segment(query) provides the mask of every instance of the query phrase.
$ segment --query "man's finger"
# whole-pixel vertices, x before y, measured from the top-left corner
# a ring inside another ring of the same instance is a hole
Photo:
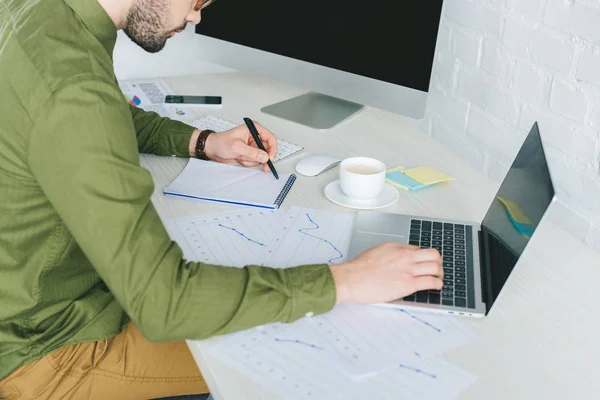
[[[440,261],[441,259],[440,253],[435,249],[419,249],[414,252],[414,261],[418,263],[421,262],[436,261]]]
[[[242,159],[238,159],[238,163],[245,167],[254,167],[261,164],[254,161],[249,161]]]
[[[424,262],[416,264],[413,268],[413,276],[425,276],[430,275],[438,278],[443,279],[444,274],[443,269],[441,263],[432,261],[427,261],[429,262]]]
[[[443,285],[443,280],[432,276],[419,276],[415,277],[413,282],[415,291],[428,290],[438,290],[442,289]]]
[[[267,151],[270,159],[273,160],[278,152],[277,140],[275,135],[269,130],[264,127],[258,123],[255,122],[255,126],[256,126],[259,133],[259,136],[263,145]]]
[[[237,154],[236,158],[245,157],[249,160],[256,162],[262,163],[266,163],[269,159],[269,155],[265,151],[261,150],[256,147],[251,146],[247,144],[242,141],[238,141],[234,146],[233,151]]]

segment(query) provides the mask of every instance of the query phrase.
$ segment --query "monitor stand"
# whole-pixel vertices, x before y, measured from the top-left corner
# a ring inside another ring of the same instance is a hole
[[[305,125],[315,129],[330,129],[351,116],[363,108],[363,105],[318,93],[310,92],[303,95],[264,107],[260,110],[265,113]]]

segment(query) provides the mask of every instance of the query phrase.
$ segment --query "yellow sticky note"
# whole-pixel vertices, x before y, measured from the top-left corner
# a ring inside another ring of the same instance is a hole
[[[447,175],[432,168],[425,166],[421,166],[423,167],[419,167],[403,170],[402,172],[406,175],[415,180],[423,184],[428,185],[450,180],[454,180],[455,179]]]
[[[513,219],[518,223],[531,225],[532,223],[528,217],[524,215],[520,208],[517,204],[510,200],[497,196],[498,200],[500,200],[505,206]]]

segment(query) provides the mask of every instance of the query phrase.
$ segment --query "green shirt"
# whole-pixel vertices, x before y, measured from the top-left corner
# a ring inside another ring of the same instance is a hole
[[[187,157],[192,127],[129,106],[119,88],[113,70],[112,54],[117,35],[115,25],[96,0],[3,0],[0,4],[0,256],[0,380],[17,368],[65,345],[111,337],[119,333],[131,319],[150,341],[201,339],[275,321],[291,322],[310,312],[317,314],[330,310],[335,302],[335,288],[328,265],[303,266],[282,270],[256,266],[233,268],[185,261],[178,245],[171,240],[152,204],[153,183],[149,172],[139,166],[139,152]]]

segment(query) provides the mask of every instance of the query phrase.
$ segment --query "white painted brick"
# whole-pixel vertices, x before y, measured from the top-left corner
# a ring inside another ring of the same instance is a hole
[[[463,69],[459,71],[458,80],[458,93],[488,112],[509,122],[515,123],[519,109],[519,105],[513,96],[507,92],[501,91],[497,86],[487,82],[481,74],[477,74]]]
[[[576,130],[555,118],[546,116],[542,116],[538,122],[540,133],[543,143],[556,149],[562,153],[571,157],[584,165],[591,165],[594,163],[595,147],[595,140],[580,131]]]
[[[507,51],[500,47],[502,44],[493,44],[487,40],[483,43],[481,63],[481,68],[486,71],[494,75],[504,81],[508,80],[512,74],[513,68],[515,63],[514,59]]]
[[[518,132],[515,127],[475,107],[471,107],[469,114],[467,126],[467,133],[485,144],[488,152],[493,156],[503,159],[513,159],[521,145],[524,135]]]
[[[596,9],[599,9],[600,11],[600,2],[597,0],[577,0],[577,3]]]
[[[433,126],[433,138],[440,142],[457,155],[471,164],[475,168],[479,170],[483,170],[484,162],[484,154],[480,147],[476,142],[469,138],[461,131],[443,123],[443,121],[434,121]]]
[[[569,73],[574,57],[575,45],[571,41],[564,39],[559,39],[539,31],[531,48],[534,59],[562,73]]]
[[[449,24],[445,18],[442,18],[440,24],[437,37],[436,44],[436,52],[451,52],[452,27]]]
[[[577,195],[581,193],[581,186],[576,177],[576,173],[567,165],[564,162],[565,155],[560,153],[554,148],[549,146],[546,140],[544,140],[544,147],[549,167],[550,172],[554,185],[557,196],[565,202],[573,203],[573,199],[575,199]],[[543,123],[540,129],[543,140],[544,138]]]
[[[521,61],[516,64],[513,84],[513,90],[516,95],[530,104],[536,106],[541,106],[546,97],[548,82],[547,74],[541,69],[523,61]]]
[[[447,25],[442,54],[434,67],[434,81],[441,94],[435,94],[428,104],[428,129],[432,136],[495,180],[500,181],[534,122],[538,121],[551,172],[561,204],[557,207],[559,224],[576,237],[588,237],[588,242],[600,247],[600,43],[600,20],[596,17],[600,12],[600,0],[494,0],[493,0],[446,0],[442,26]],[[478,67],[470,61],[475,58],[463,49],[469,43],[470,35],[453,37],[456,30],[464,33],[476,32],[482,38]],[[580,48],[577,65],[572,61]],[[467,116],[466,127],[462,130],[465,112]],[[538,3],[543,5],[535,15]],[[587,22],[591,17],[594,21],[591,25]],[[507,122],[516,116],[514,123]]]
[[[437,111],[443,123],[447,123],[451,124],[462,131],[465,131],[467,116],[469,108],[469,104],[462,100],[451,96],[436,88],[428,93],[428,102],[432,102],[428,106]]]
[[[586,117],[586,121],[595,131],[592,135],[600,135],[600,88],[585,88],[586,84],[581,84],[578,86],[583,88],[587,96],[588,100],[588,112]],[[600,146],[600,140],[599,143]]]
[[[591,225],[596,228],[600,229],[600,199],[596,199],[597,201],[596,207],[592,211],[592,215],[590,219]]]
[[[506,7],[511,10],[523,16],[532,21],[537,21],[541,19],[542,3],[544,2],[541,0],[506,0]]]
[[[534,36],[536,36],[536,31],[531,28],[520,21],[512,18],[507,18],[502,39],[504,45],[522,54],[529,55],[528,49],[534,41]]]
[[[452,51],[455,56],[463,61],[477,66],[479,63],[480,50],[482,38],[480,34],[471,31],[455,29],[453,35]]]
[[[503,91],[499,91],[491,90],[486,110],[494,115],[504,119],[512,124],[516,123],[520,107],[520,103],[515,98],[515,97],[508,93]]]
[[[483,34],[484,33],[490,36],[499,36],[502,24],[502,16],[497,12],[492,10],[479,2],[475,3],[465,0],[446,0],[444,3],[443,14],[449,19]]]
[[[519,122],[519,128],[524,131],[529,132],[535,122],[540,120],[540,111],[526,104],[522,106]]]
[[[552,85],[549,106],[550,104],[550,109],[560,115],[579,123],[583,123],[587,110],[587,101],[583,92],[564,82],[555,79]]]
[[[500,183],[503,181],[509,168],[510,168],[511,161],[504,159],[500,159],[487,154],[486,157],[486,169],[485,171],[486,175],[496,182]]]
[[[432,70],[432,77],[431,79],[433,84],[438,84],[444,88],[448,89],[452,89],[456,87],[455,81],[457,62],[453,55],[448,52],[439,52],[435,54]]]
[[[577,68],[576,74],[576,78],[580,81],[593,85],[600,86],[600,54],[595,53],[585,48],[580,56],[579,61]],[[600,25],[598,29],[600,30]]]
[[[555,202],[548,212],[550,221],[551,220],[571,234],[576,240],[584,241],[589,232],[590,226],[587,216],[583,215],[564,204],[560,198]]]
[[[548,0],[544,19],[545,24],[572,34],[593,42],[600,43],[600,10],[597,8],[593,8],[585,5],[578,1],[552,0]]]
[[[600,252],[600,227],[593,227],[587,238],[586,242],[590,245],[589,246],[598,252]]]
[[[591,225],[593,222],[593,216],[592,212],[597,206],[600,193],[599,183],[585,174],[574,170],[561,162],[557,162],[557,157],[550,151],[548,156],[550,165],[550,171],[556,191],[558,199],[571,208],[587,215],[587,220]]]
[[[589,120],[590,126],[597,130],[600,130],[600,106],[596,104],[596,109],[592,112],[590,112],[588,116]]]
[[[535,61],[552,68],[559,72],[568,73],[571,67],[575,48],[573,43],[565,39],[559,39],[544,32],[529,27],[519,20],[509,18],[506,20],[503,38],[503,43],[508,47],[524,55],[526,55]]]
[[[588,116],[587,117],[590,125],[595,129],[600,131],[600,94],[595,95],[597,96],[592,97],[593,99],[591,106],[588,112]]]

